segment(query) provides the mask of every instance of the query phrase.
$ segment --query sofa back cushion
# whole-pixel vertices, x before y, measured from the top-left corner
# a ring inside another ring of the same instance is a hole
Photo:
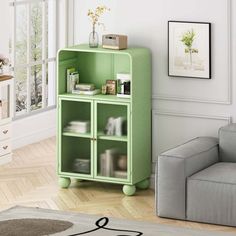
[[[234,123],[220,128],[219,131],[219,147],[220,161],[225,162],[236,162],[236,123]]]

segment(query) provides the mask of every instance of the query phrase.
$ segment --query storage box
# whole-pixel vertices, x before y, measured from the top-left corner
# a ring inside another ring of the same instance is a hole
[[[78,173],[89,174],[90,174],[90,160],[88,159],[76,158],[73,163],[73,171]]]
[[[127,36],[125,35],[109,34],[107,35],[103,35],[102,40],[102,47],[104,48],[111,49],[115,49],[119,50],[122,49],[126,49],[127,47]]]

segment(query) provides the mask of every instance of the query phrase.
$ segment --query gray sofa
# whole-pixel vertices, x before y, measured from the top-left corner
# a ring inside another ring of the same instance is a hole
[[[219,139],[210,137],[199,137],[165,152],[158,157],[156,181],[157,216],[185,220],[232,226],[236,226],[236,124],[231,124],[219,129]]]

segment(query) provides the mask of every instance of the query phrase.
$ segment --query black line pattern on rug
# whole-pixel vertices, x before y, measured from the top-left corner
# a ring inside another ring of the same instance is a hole
[[[115,236],[139,236],[143,235],[143,233],[138,231],[129,230],[123,229],[119,229],[104,227],[107,226],[109,222],[109,218],[105,217],[99,219],[95,222],[95,226],[96,224],[97,228],[94,228],[94,229],[79,233],[77,233],[69,235],[67,236],[75,236],[88,234],[102,229],[109,231],[122,232],[122,234],[118,234]]]

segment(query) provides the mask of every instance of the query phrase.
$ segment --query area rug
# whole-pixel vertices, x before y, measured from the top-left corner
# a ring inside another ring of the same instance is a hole
[[[82,214],[58,211],[37,208],[33,208],[16,206],[0,213],[0,236],[41,236],[45,235],[62,236],[75,236],[79,235],[96,236],[142,236],[140,235],[149,236],[232,236],[236,234],[197,230],[167,226],[159,224],[152,224],[147,222],[123,220],[119,219]]]

